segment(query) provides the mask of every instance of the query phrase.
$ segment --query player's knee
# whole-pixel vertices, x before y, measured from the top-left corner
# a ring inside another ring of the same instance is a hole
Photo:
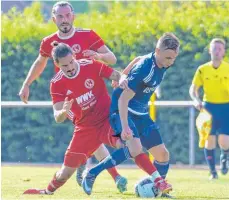
[[[65,166],[73,168],[78,168],[83,164],[85,164],[87,160],[87,156],[85,154],[79,153],[66,153],[65,155],[64,164]]]
[[[219,135],[218,141],[220,148],[225,149],[225,150],[229,149],[229,136],[223,135]]]
[[[137,147],[132,148],[134,147],[129,147],[129,152],[130,154],[133,158],[137,156],[143,152],[142,146],[135,146]]]
[[[165,162],[169,161],[170,157],[169,152],[166,148],[164,148],[159,151],[157,156],[155,157],[158,162]]]

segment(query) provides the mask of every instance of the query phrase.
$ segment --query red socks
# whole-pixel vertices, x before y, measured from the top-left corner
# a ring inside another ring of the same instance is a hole
[[[107,169],[107,170],[114,180],[116,180],[116,177],[119,175],[116,168],[115,167],[111,168]]]
[[[145,153],[143,153],[139,154],[139,155],[135,157],[135,162],[140,168],[141,169],[150,175],[151,175],[156,171],[157,171],[156,167],[153,165],[149,158]]]
[[[48,193],[52,193],[60,187],[65,184],[66,181],[62,182],[61,182],[57,180],[56,179],[56,174],[55,174],[52,180],[48,185],[46,191]]]

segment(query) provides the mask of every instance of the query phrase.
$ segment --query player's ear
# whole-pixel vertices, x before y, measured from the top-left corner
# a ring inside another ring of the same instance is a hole
[[[73,12],[73,17],[72,15],[73,18],[73,22],[75,20],[76,16]]]
[[[159,54],[160,53],[160,49],[158,48],[155,49],[156,54]]]
[[[56,24],[56,20],[54,15],[52,15],[52,19],[55,24]]]

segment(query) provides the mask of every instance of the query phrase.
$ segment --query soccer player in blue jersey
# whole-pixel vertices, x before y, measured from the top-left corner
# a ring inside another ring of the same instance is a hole
[[[166,71],[174,62],[179,52],[179,46],[180,46],[178,38],[173,33],[166,33],[158,40],[155,52],[149,54],[142,57],[129,72],[126,79],[128,83],[128,89],[123,89],[119,88],[115,89],[112,95],[112,99],[110,111],[110,122],[116,136],[121,138],[126,145],[125,154],[121,153],[120,149],[116,151],[110,156],[105,159],[96,166],[88,171],[82,182],[83,188],[85,192],[90,194],[95,180],[99,173],[105,169],[118,165],[130,157],[138,156],[142,151],[142,146],[150,151],[156,147],[160,146],[163,147],[164,145],[157,127],[154,121],[151,120],[148,110],[148,103],[152,94],[159,85],[163,79]],[[161,173],[162,176],[166,175],[168,168],[168,162],[164,165],[156,166]]]

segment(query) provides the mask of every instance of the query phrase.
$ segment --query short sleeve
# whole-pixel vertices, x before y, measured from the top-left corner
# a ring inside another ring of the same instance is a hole
[[[40,47],[39,52],[41,56],[46,57],[51,57],[51,48],[52,50],[51,44],[48,43],[47,40],[43,39],[40,45]]]
[[[139,65],[132,69],[128,75],[127,79],[128,81],[128,87],[136,93],[139,87],[143,84],[144,74],[143,70],[143,66]]]
[[[94,62],[94,66],[98,72],[100,77],[108,79],[111,75],[114,70],[115,69],[113,69],[109,66],[101,62],[95,61]]]
[[[90,33],[89,44],[89,49],[95,51],[104,45],[104,42],[100,36],[96,34],[92,29]]]
[[[60,86],[62,85],[52,82],[50,84],[50,93],[53,104],[64,101],[66,96],[65,93],[66,95],[65,89],[62,87]]]
[[[199,67],[197,70],[198,71],[196,71],[192,81],[192,85],[193,84],[198,87],[202,86],[203,84],[203,80],[202,76],[203,78],[203,73]]]

